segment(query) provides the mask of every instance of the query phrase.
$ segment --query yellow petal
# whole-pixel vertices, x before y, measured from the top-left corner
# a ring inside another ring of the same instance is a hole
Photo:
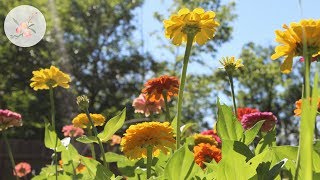
[[[291,72],[292,68],[293,60],[293,54],[289,54],[282,64],[281,65],[280,69],[282,73],[283,73],[287,74]]]

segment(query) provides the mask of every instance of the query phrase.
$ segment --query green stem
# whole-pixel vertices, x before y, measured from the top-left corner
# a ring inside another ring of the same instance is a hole
[[[9,155],[9,156],[13,170],[17,176],[17,174],[15,168],[15,163],[12,151],[6,135],[6,133],[7,132],[3,131],[3,138],[7,147],[7,148]],[[20,179],[16,176],[15,175],[16,179],[17,180],[18,180]]]
[[[186,75],[188,64],[190,54],[194,37],[194,35],[188,35],[187,38],[187,43],[184,57],[183,66],[180,82],[178,99],[177,112],[177,121],[176,132],[177,130],[176,143],[177,149],[181,148],[180,147],[181,135],[180,129],[181,123],[182,109],[182,105],[183,95],[186,79]]]
[[[167,97],[167,92],[165,91],[161,94],[163,94],[165,105],[165,111],[166,121],[171,121],[170,113]]]
[[[234,88],[233,78],[231,74],[229,76],[228,74],[229,80],[229,82],[231,86],[231,93],[233,101],[234,113],[237,114],[237,109],[235,97]]]
[[[51,112],[51,122],[54,132],[56,132],[55,121],[55,109],[54,98],[53,89],[51,86],[49,90],[50,94],[50,98]],[[58,180],[58,158],[56,149],[57,147],[58,139],[56,136],[54,151],[55,173],[56,180]]]
[[[89,144],[91,152],[93,159],[97,160],[96,159],[96,157],[94,145],[95,144],[91,143]],[[90,127],[87,128],[88,136],[92,136],[92,132],[90,128]]]
[[[152,154],[153,148],[152,146],[148,146],[147,149],[147,178],[148,180],[151,176],[151,172],[152,160]]]
[[[300,130],[300,139],[298,151],[297,163],[295,175],[295,179],[297,180],[299,176],[300,170],[301,168],[301,177],[304,179],[312,179],[312,151],[313,147],[314,121],[311,121],[305,117],[306,113],[302,112],[301,119]],[[305,62],[305,67],[304,88],[302,107],[304,103],[310,103],[310,94],[311,96],[310,87],[310,63],[311,57],[307,56],[304,56]],[[306,110],[302,109],[302,111]]]
[[[89,113],[88,109],[86,109],[86,114],[92,127],[94,134],[96,137],[98,141],[101,153],[101,155],[103,159],[103,163],[106,168],[108,168],[108,165],[106,161],[105,155],[105,151],[101,141],[99,137],[98,139],[98,133],[96,127],[95,127],[92,119]]]

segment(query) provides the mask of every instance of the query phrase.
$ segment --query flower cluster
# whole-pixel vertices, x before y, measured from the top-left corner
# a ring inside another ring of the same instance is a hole
[[[259,111],[258,109],[245,107],[246,108],[237,108],[237,117],[239,121],[241,121],[244,115],[247,114],[253,113],[255,112],[259,112]]]
[[[202,131],[201,134],[204,135],[211,135],[215,140],[218,144],[219,148],[221,145],[221,140],[216,131],[217,130],[205,130],[207,131]]]
[[[0,109],[0,131],[5,130],[10,127],[17,126],[17,127],[22,126],[22,116],[19,114],[6,109],[7,110]]]
[[[275,48],[275,53],[270,58],[274,60],[279,58],[283,56],[286,57],[280,68],[283,73],[290,73],[292,69],[293,57],[298,56],[303,56],[303,47],[305,41],[308,51],[308,56],[313,58],[317,58],[320,54],[320,41],[317,40],[320,39],[320,20],[308,19],[310,20],[302,20],[299,22],[293,22],[289,26],[283,25],[284,31],[279,30],[275,31],[276,37],[276,41],[281,44]]]
[[[218,22],[214,20],[216,14],[212,11],[205,12],[203,8],[197,8],[192,11],[186,8],[182,8],[177,14],[173,14],[168,20],[163,21],[165,28],[165,36],[170,39],[172,39],[173,44],[178,45],[182,43],[187,41],[187,36],[189,35],[194,36],[194,41],[201,45],[205,44],[208,40],[213,38],[217,27],[220,26]]]
[[[146,157],[147,153],[147,148],[152,146],[153,156],[158,156],[161,150],[164,154],[168,154],[170,149],[175,149],[175,140],[173,136],[173,129],[168,122],[161,123],[159,122],[145,122],[134,125],[131,125],[126,131],[121,141],[121,149],[126,156],[130,159],[138,159],[144,157]]]

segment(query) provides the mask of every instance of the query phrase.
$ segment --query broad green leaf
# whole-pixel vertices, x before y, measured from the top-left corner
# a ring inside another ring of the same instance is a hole
[[[69,144],[67,148],[61,152],[61,159],[63,163],[63,167],[62,165],[64,171],[72,175],[75,173],[73,172],[78,166],[80,162],[80,157],[77,150],[76,150],[72,144]]]
[[[255,149],[255,154],[259,154],[265,150],[266,148],[271,147],[276,145],[276,134],[275,127],[274,129],[268,132],[259,142]]]
[[[115,162],[119,163],[118,162],[127,164],[129,166],[134,166],[137,161],[128,159],[128,158],[122,155],[115,153],[111,152],[107,152],[106,154],[105,152],[105,157],[107,162]]]
[[[220,162],[218,164],[215,171],[217,180],[218,179],[228,179],[247,180],[254,176],[255,174],[255,168],[246,163],[248,160],[253,157],[253,155],[249,148],[244,144],[238,141],[224,140],[223,138],[222,143],[222,158]]]
[[[255,138],[259,132],[261,128],[262,124],[263,126],[264,121],[260,121],[258,122],[251,128],[245,131],[241,140],[244,144],[249,145]]]
[[[224,105],[220,104],[219,100],[219,98],[217,103],[218,105],[218,113],[217,130],[219,137],[222,139],[237,141],[241,139],[243,133],[243,129],[241,124],[235,116],[231,108],[226,105]]]
[[[46,121],[45,124],[45,133],[44,142],[46,147],[52,149],[53,151],[55,147],[57,147],[56,150],[57,152],[61,152],[64,148],[64,147],[61,142],[53,128],[50,124],[50,123]]]
[[[96,143],[98,143],[98,141],[96,137],[94,136],[89,136],[83,135],[85,136],[82,136],[76,139],[78,141],[85,144]]]
[[[111,178],[113,174],[112,172],[97,161],[93,159],[81,156],[81,161],[86,167],[92,179],[96,180],[109,179]]]
[[[194,162],[194,158],[193,153],[189,150],[187,145],[184,145],[174,153],[170,159],[169,159],[165,168],[164,174],[166,178],[174,180],[180,180],[189,179],[199,172],[203,170]]]
[[[126,116],[126,108],[124,108],[121,112],[121,113],[112,118],[108,121],[107,122],[105,126],[104,125],[104,130],[100,133],[98,134],[98,138],[102,139],[100,140],[104,142],[105,142],[111,139],[112,135],[123,126]]]

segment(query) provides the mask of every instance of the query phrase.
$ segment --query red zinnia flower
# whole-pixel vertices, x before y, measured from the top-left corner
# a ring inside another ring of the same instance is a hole
[[[201,132],[201,134],[206,135],[211,135],[218,143],[219,148],[221,145],[221,140],[216,131],[214,130],[208,130]]]
[[[152,102],[157,102],[164,98],[163,95],[164,92],[166,92],[168,101],[172,98],[170,97],[176,96],[178,95],[179,87],[179,80],[174,76],[170,76],[164,75],[157,78],[154,78],[147,81],[144,86],[145,86],[143,90],[142,89],[142,93],[146,95],[147,99]]]

